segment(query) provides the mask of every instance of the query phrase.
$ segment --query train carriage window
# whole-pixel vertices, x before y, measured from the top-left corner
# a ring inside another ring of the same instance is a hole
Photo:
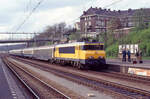
[[[75,47],[74,46],[72,47],[63,47],[59,48],[59,53],[75,53]]]
[[[104,50],[104,45],[83,45],[82,47],[81,45],[81,50]]]

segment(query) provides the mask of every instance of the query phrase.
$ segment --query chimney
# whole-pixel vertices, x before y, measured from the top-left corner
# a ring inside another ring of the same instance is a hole
[[[140,8],[140,10],[143,10],[143,8]]]
[[[128,12],[131,12],[133,10],[130,8],[129,7]]]
[[[121,13],[121,10],[118,10],[119,13]]]
[[[83,14],[86,15],[86,11],[83,11]]]

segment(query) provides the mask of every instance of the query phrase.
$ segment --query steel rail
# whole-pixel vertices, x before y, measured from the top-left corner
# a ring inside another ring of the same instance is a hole
[[[22,79],[17,73],[8,63],[5,59],[2,59],[5,64],[13,73],[21,82],[32,94],[36,99],[40,99],[38,95],[32,90],[33,89],[29,87],[26,83],[26,81],[25,83],[23,79],[22,81]]]
[[[54,91],[59,94],[62,95],[63,99],[65,98],[66,99],[72,99],[60,91],[50,85],[45,82],[41,80],[37,77],[33,75],[29,72],[20,67],[13,63],[14,62],[9,61],[10,63],[14,65],[18,68],[20,69],[27,74],[39,81],[43,84],[46,85],[46,86]]]
[[[72,99],[57,89],[53,87],[45,82],[41,80],[37,77],[35,76],[31,73],[18,66],[10,61],[9,62],[11,63],[16,66],[16,67],[20,69],[27,74],[39,81],[43,84],[47,86],[51,89],[55,91],[57,93],[63,96],[64,98],[62,99],[66,98],[64,99]]]
[[[80,74],[81,75],[70,72],[58,70],[56,70],[60,72],[58,73],[62,72],[70,74],[79,76],[85,78],[89,80],[93,80],[98,83],[102,83],[108,86],[110,86],[120,89],[128,91],[126,92],[131,92],[130,96],[131,95],[132,98],[133,96],[135,99],[134,95],[132,96],[132,92],[137,94],[141,94],[139,95],[144,96],[142,95],[150,97],[150,92],[140,89],[128,86],[116,83],[115,83],[108,81],[103,80],[91,77],[88,76],[88,77],[84,75]],[[33,66],[33,64],[38,66],[41,67],[41,65],[37,64],[37,63],[26,60],[26,64],[30,64],[31,65],[32,64]],[[25,62],[24,58],[23,61]],[[59,74],[59,75],[63,76],[60,74]],[[72,79],[71,76],[70,79]]]
[[[94,72],[90,71],[92,74],[101,75],[112,77],[122,79],[126,79],[132,81],[136,81],[147,84],[148,85],[150,85],[150,77],[146,77],[142,76],[144,77],[140,76],[131,74],[127,74],[115,72],[108,71],[104,72]]]

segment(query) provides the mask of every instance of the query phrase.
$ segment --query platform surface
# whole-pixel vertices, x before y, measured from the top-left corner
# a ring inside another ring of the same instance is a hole
[[[13,97],[12,98],[12,93],[11,92],[6,78],[3,70],[3,64],[0,58],[0,99],[12,99]]]
[[[24,95],[25,95],[22,90],[22,88],[19,83],[16,83],[18,82],[14,79],[13,75],[5,65],[2,61],[0,57],[0,99],[26,99]]]
[[[107,64],[116,65],[123,66],[134,67],[141,68],[150,69],[150,60],[143,60],[143,63],[138,63],[137,61],[137,64],[133,64],[133,62],[129,62],[125,61],[127,62],[122,62],[122,60],[118,59],[108,59],[106,60]]]

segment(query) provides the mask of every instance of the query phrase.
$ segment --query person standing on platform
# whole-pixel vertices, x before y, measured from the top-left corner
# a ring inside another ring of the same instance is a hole
[[[142,58],[142,51],[140,49],[139,54],[139,63],[143,63]]]
[[[131,53],[129,49],[128,49],[127,53],[128,57],[128,62],[131,62]]]
[[[122,61],[125,61],[126,63],[126,52],[125,48],[122,52],[123,58],[122,56]]]
[[[139,62],[139,52],[140,51],[136,50],[136,54],[135,55],[138,62]]]

